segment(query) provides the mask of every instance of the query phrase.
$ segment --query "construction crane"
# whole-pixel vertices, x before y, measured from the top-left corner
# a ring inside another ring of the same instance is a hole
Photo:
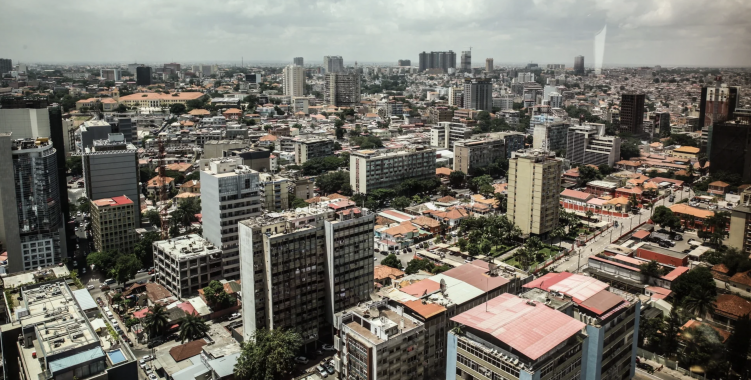
[[[164,162],[166,155],[164,144],[160,135],[158,135],[157,141],[158,145],[157,168],[157,184],[159,187],[159,202],[162,204],[156,207],[160,207],[159,212],[161,224],[161,237],[164,241],[169,238],[168,229],[169,231],[168,210],[167,212],[166,202],[168,198],[167,188],[165,185],[166,180],[165,171],[165,162]]]

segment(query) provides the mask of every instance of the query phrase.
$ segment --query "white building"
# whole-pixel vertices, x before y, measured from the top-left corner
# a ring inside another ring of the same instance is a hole
[[[585,124],[580,126],[576,126],[569,128],[566,141],[566,157],[573,164],[589,164],[597,166],[606,164],[612,167],[620,158],[620,149],[621,141],[619,137],[611,136],[605,136],[605,124]]]
[[[191,234],[153,243],[154,265],[157,275],[156,282],[168,289],[171,293],[180,298],[185,298],[198,293],[198,290],[208,286],[210,281],[222,279],[223,272],[222,267],[222,251],[207,240],[196,234]]]
[[[288,65],[283,70],[283,85],[284,95],[287,95],[291,97],[296,97],[304,95],[305,83],[304,67],[294,65]]]
[[[396,186],[406,179],[420,180],[434,178],[436,165],[436,158],[435,149],[413,148],[399,151],[390,151],[362,150],[350,153],[350,185],[355,193],[365,193],[380,188]]]

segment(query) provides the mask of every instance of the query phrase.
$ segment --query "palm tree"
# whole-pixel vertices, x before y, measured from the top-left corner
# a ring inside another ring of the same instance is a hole
[[[525,247],[521,247],[514,252],[514,257],[521,267],[521,269],[525,270],[528,268],[530,259],[530,253]]]
[[[699,317],[705,317],[714,311],[715,294],[709,289],[701,289],[694,292],[684,300],[684,306],[688,311],[693,313]]]
[[[149,336],[156,336],[163,333],[166,329],[168,322],[168,313],[165,307],[161,304],[157,304],[148,308],[148,312],[144,318],[144,323],[149,332]]]
[[[592,219],[592,217],[594,214],[592,210],[591,209],[587,209],[587,210],[585,214],[588,219]]]
[[[557,226],[551,233],[551,237],[560,239],[559,240],[559,247],[561,247],[562,239],[566,235],[565,231],[562,226]]]
[[[185,316],[180,326],[179,335],[181,343],[189,339],[195,339],[199,337],[203,336],[208,332],[209,328],[204,319],[194,312]]]

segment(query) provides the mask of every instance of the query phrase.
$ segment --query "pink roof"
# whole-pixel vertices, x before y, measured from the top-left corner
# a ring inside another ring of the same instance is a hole
[[[188,302],[184,302],[177,305],[175,306],[183,310],[187,314],[198,314],[194,307]]]
[[[331,203],[328,204],[328,207],[334,209],[334,210],[338,210],[342,208],[350,207],[355,205],[355,203],[351,201],[344,199],[337,202]]]
[[[650,232],[645,230],[640,230],[633,234],[632,237],[639,239],[642,239],[648,237],[650,234]]]
[[[148,308],[144,308],[142,309],[137,311],[133,313],[134,318],[139,319],[141,319],[145,317],[148,312]]]
[[[661,278],[671,282],[681,275],[689,270],[689,267],[679,266],[674,269],[670,272]]]
[[[488,263],[483,260],[478,259],[447,271],[443,273],[445,275],[467,283],[481,290],[490,291],[500,287],[510,282],[502,276],[489,276],[487,272],[489,271]]]
[[[452,321],[489,334],[533,360],[537,359],[582,330],[585,324],[565,314],[547,307],[537,302],[526,300],[511,294],[505,293],[489,301],[452,318]]]
[[[662,287],[654,286],[649,286],[645,289],[653,293],[651,297],[655,299],[663,299],[669,296],[669,295],[673,292],[668,289]]]
[[[592,197],[593,196],[592,194],[580,191],[568,189],[566,189],[559,195],[566,197],[579,199],[585,201]]]
[[[638,267],[634,268],[636,267],[630,266],[625,264],[610,260],[604,259],[600,257],[596,256],[591,256],[587,259],[598,261],[630,270],[639,272],[640,270]]]
[[[607,203],[607,200],[600,198],[593,198],[589,200],[588,199],[587,203],[590,204],[597,206],[601,206]]]
[[[560,292],[571,297],[578,305],[599,292],[608,288],[607,284],[591,277],[565,272],[561,273],[550,273],[531,282],[524,285],[525,288],[539,288],[543,290],[550,291],[550,290]]]
[[[403,292],[416,297],[421,297],[427,290],[427,294],[430,294],[439,290],[441,285],[439,283],[429,279],[424,279],[408,286],[399,289]]]
[[[413,219],[416,217],[396,210],[385,210],[380,213],[385,215],[393,217],[400,221],[404,220],[404,221]]]

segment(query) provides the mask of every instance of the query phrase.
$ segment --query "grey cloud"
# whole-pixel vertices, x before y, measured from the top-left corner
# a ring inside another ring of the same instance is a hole
[[[0,55],[26,62],[160,62],[173,60],[185,62],[219,62],[238,61],[242,55],[246,61],[285,62],[302,55],[308,63],[320,62],[323,55],[342,55],[347,62],[392,62],[403,57],[417,61],[417,54],[424,50],[466,50],[472,45],[474,65],[481,65],[486,57],[493,57],[498,64],[530,62],[572,64],[574,55],[585,55],[587,64],[591,64],[593,35],[608,23],[608,37],[605,55],[605,65],[634,64],[745,66],[751,62],[751,2],[740,0],[536,0],[491,0],[469,1],[443,0],[335,0],[173,1],[138,1],[116,2],[27,0],[22,2],[4,2],[0,7]]]

